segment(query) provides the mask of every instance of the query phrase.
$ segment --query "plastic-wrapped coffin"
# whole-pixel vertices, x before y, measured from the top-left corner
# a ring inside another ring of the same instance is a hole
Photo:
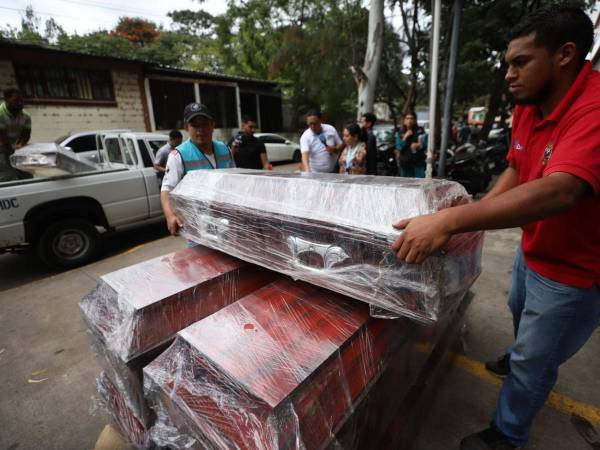
[[[178,331],[226,306],[270,282],[276,276],[272,272],[211,249],[199,246],[149,260],[102,276],[96,288],[82,300],[80,306],[84,319],[92,333],[94,346],[103,357],[104,372],[97,381],[98,390],[103,401],[126,436],[135,444],[142,448],[146,436],[140,433],[139,425],[146,427],[150,425],[152,417],[143,397],[142,368],[156,357],[172,340]]]
[[[189,173],[171,194],[171,203],[184,222],[184,234],[190,239],[240,258],[364,301],[380,309],[426,322],[434,322],[445,309],[442,299],[453,298],[456,293],[464,294],[479,274],[483,233],[467,233],[455,236],[440,255],[433,256],[420,265],[403,264],[396,259],[389,245],[401,234],[391,226],[398,220],[436,211],[468,200],[469,196],[460,184],[444,180],[424,180],[366,176],[345,176],[330,174],[291,174],[233,169],[214,171],[197,171]]]
[[[351,428],[344,441],[357,440],[361,427],[368,420],[357,420],[353,414],[385,373],[385,385],[379,385],[379,398],[401,398],[403,386],[408,388],[411,383],[406,381],[413,341],[420,327],[407,319],[383,320],[370,317],[367,305],[308,284],[281,279],[249,295],[209,317],[181,331],[172,346],[144,368],[144,386],[146,395],[158,418],[150,433],[157,444],[179,449],[313,449],[335,446],[337,431],[343,429],[346,422],[353,420]]]
[[[59,176],[77,173],[96,171],[100,170],[100,166],[91,162],[79,160],[73,152],[66,151],[61,147],[53,143],[40,143],[36,144],[30,144],[16,151],[10,157],[11,164],[14,168],[31,173],[35,177],[48,177]]]

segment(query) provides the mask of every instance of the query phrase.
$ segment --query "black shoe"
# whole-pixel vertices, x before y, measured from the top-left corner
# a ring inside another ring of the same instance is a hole
[[[495,361],[486,362],[485,365],[486,369],[496,375],[503,378],[507,376],[510,372],[510,354],[507,353]]]
[[[478,433],[473,434],[463,439],[460,444],[460,450],[515,450],[520,448],[513,444],[493,425],[491,427]]]

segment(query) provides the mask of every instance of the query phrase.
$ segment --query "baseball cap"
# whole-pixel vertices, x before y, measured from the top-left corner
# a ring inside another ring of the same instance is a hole
[[[192,119],[198,116],[202,116],[214,121],[214,117],[211,111],[204,105],[200,103],[193,102],[189,104],[185,107],[183,115],[185,123],[189,123]]]

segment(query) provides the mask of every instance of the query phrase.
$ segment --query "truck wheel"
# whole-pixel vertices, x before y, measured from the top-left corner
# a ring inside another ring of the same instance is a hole
[[[37,245],[37,251],[40,258],[45,264],[53,268],[65,269],[80,266],[87,263],[94,257],[97,245],[98,232],[92,223],[83,219],[68,219],[49,225],[42,234]]]
[[[296,149],[293,154],[293,162],[296,163],[302,162],[301,161],[302,159],[301,152],[299,149]]]

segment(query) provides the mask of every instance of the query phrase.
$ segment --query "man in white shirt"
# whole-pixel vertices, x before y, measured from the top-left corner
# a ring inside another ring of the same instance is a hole
[[[169,134],[169,139],[167,143],[162,147],[156,151],[155,158],[153,166],[157,173],[158,178],[162,181],[163,178],[166,171],[166,167],[169,154],[174,150],[182,143],[183,139],[182,133],[178,130],[172,130]]]
[[[339,153],[343,147],[343,143],[334,127],[327,124],[321,123],[321,113],[317,110],[312,110],[308,112],[306,117],[308,128],[301,136],[300,143],[302,158],[301,170],[308,172],[330,173],[334,171]]]

